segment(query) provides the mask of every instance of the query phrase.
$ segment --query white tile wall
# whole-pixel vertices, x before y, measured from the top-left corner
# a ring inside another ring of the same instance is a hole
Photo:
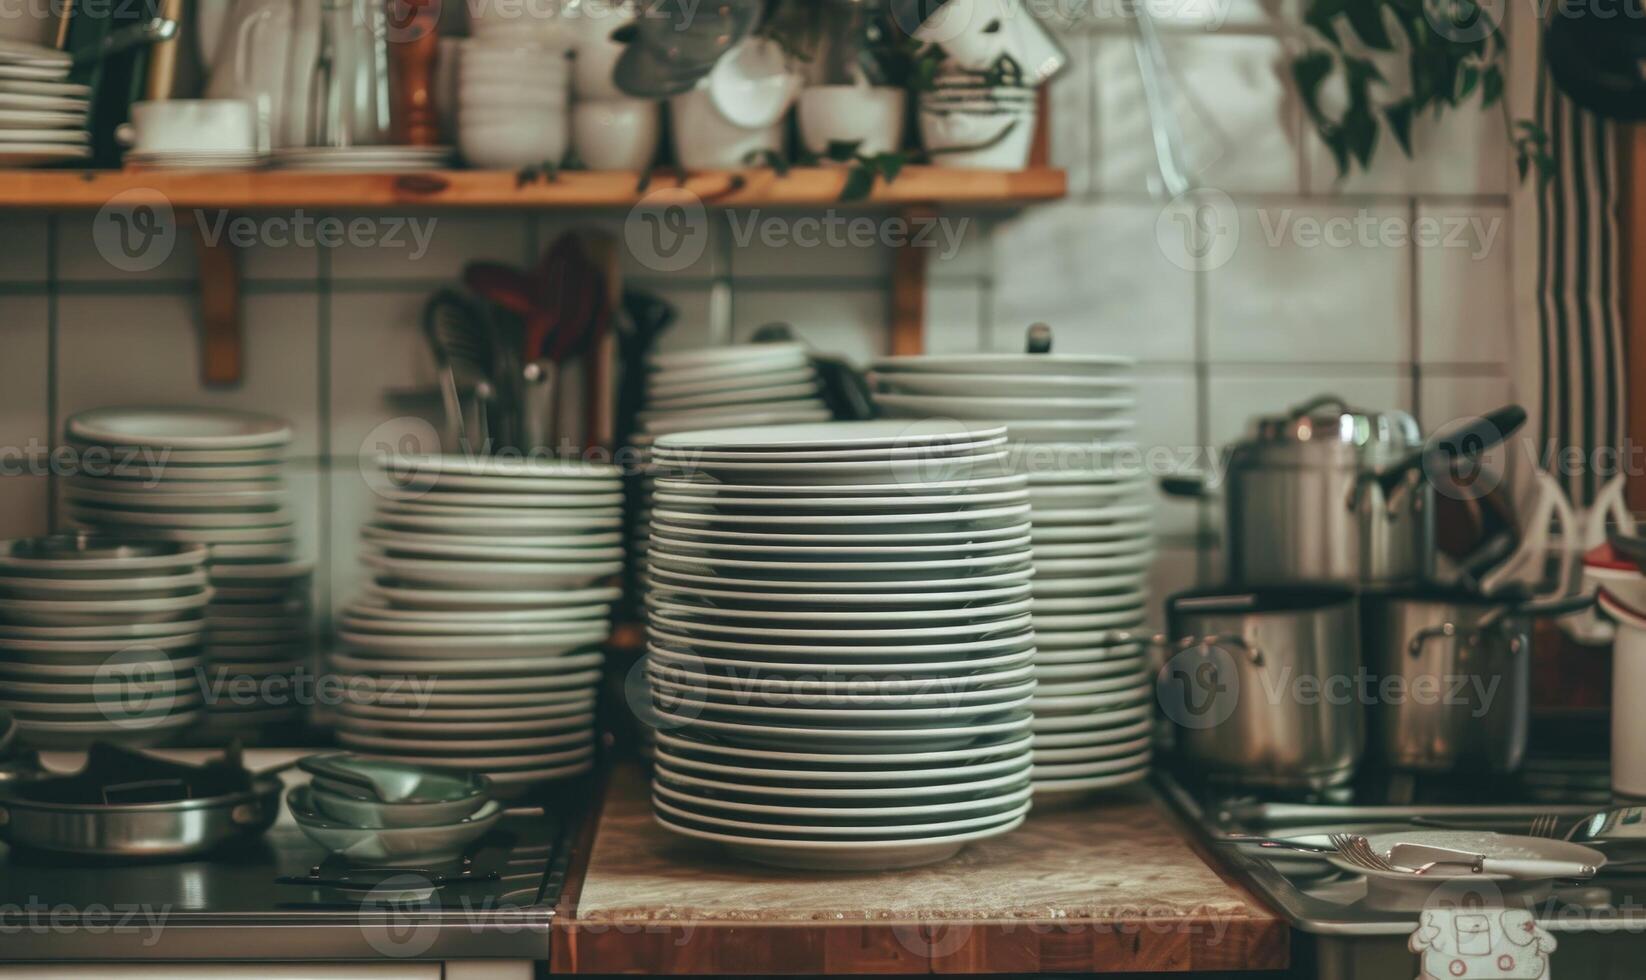
[[[1161,22],[1191,169],[1228,207],[1203,211],[1162,202],[1139,73],[1120,0],[1052,4],[1075,24],[1063,36],[1075,63],[1051,90],[1052,159],[1069,171],[1070,199],[1010,213],[951,213],[929,264],[927,349],[934,351],[1019,350],[1029,322],[1051,323],[1059,352],[1123,352],[1139,358],[1139,442],[1173,454],[1235,439],[1251,417],[1329,389],[1370,407],[1417,408],[1430,426],[1509,399],[1507,169],[1496,115],[1454,114],[1417,132],[1422,159],[1409,163],[1388,145],[1371,173],[1340,182],[1304,121],[1287,72],[1300,0],[1194,0],[1150,6]],[[395,395],[431,384],[433,373],[418,327],[422,300],[476,258],[524,264],[567,227],[598,227],[615,238],[624,277],[673,301],[682,316],[659,345],[674,350],[739,338],[768,321],[790,322],[817,348],[864,360],[885,351],[891,249],[741,245],[724,214],[705,216],[703,253],[687,269],[661,273],[626,245],[624,214],[439,214],[425,255],[407,247],[374,249],[260,245],[245,251],[247,379],[234,391],[204,391],[197,382],[192,237],[184,233],[155,272],[123,274],[96,250],[91,217],[6,216],[0,223],[7,251],[0,270],[0,447],[50,435],[73,410],[124,401],[227,405],[280,413],[298,425],[294,481],[306,552],[319,558],[322,605],[344,603],[359,579],[354,542],[373,501],[358,470],[361,450],[429,433],[438,405]],[[1151,580],[1157,599],[1217,573],[1215,507],[1162,501],[1162,550]],[[42,480],[0,478],[0,534],[31,533],[45,528],[47,492]],[[1383,239],[1431,220],[1463,227],[1463,247]],[[1197,263],[1183,245],[1222,244],[1238,228],[1238,245]],[[1340,246],[1309,237],[1348,220],[1352,240]]]

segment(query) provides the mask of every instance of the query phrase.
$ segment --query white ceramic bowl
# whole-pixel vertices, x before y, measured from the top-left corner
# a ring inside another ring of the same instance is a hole
[[[572,140],[578,156],[592,170],[646,170],[655,158],[660,136],[660,104],[654,101],[635,99],[619,99],[608,101],[578,102],[572,108]]]
[[[811,153],[823,156],[831,142],[859,142],[858,152],[867,155],[894,152],[901,147],[906,96],[904,90],[893,87],[862,87],[843,85],[809,87],[801,92],[797,107],[797,116],[802,140]]]
[[[615,84],[613,75],[616,63],[625,48],[621,43],[611,40],[611,33],[634,21],[636,14],[635,5],[608,2],[579,9],[579,16],[566,20],[574,35],[573,89],[580,99],[606,101],[628,98]]]
[[[257,149],[257,116],[252,102],[235,99],[185,99],[160,102],[139,102],[131,107],[130,135],[132,148],[145,152],[182,152],[213,151],[255,153]]]
[[[511,122],[497,122],[474,120],[465,115],[460,117],[459,144],[464,159],[472,166],[485,169],[514,169],[546,163],[558,164],[565,155],[569,142],[567,121],[564,115],[543,119],[538,126],[522,126],[518,119]]]

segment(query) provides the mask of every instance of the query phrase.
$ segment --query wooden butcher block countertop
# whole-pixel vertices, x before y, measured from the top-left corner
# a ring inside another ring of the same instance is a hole
[[[913,870],[834,874],[771,869],[735,860],[716,846],[671,835],[652,820],[646,771],[632,762],[614,769],[596,825],[580,846],[554,928],[551,968],[561,973],[829,974],[1219,971],[1284,969],[1289,963],[1288,927],[1240,887],[1223,878],[1188,843],[1188,832],[1149,790],[1034,812],[1021,828],[999,838],[972,844],[952,860]]]

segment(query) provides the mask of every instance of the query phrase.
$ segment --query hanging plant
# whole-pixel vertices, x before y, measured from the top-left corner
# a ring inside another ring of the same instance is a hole
[[[1522,180],[1534,166],[1545,180],[1552,175],[1555,163],[1548,149],[1549,137],[1533,120],[1510,120],[1505,93],[1506,46],[1503,35],[1487,10],[1473,0],[1306,0],[1304,20],[1315,43],[1290,66],[1310,121],[1333,156],[1341,175],[1348,175],[1355,165],[1368,167],[1385,128],[1408,157],[1412,155],[1412,126],[1426,112],[1438,116],[1477,100],[1483,108],[1502,110]],[[1366,52],[1394,54],[1403,47],[1410,88],[1397,92]],[[1341,77],[1348,104],[1334,119],[1320,104],[1323,86],[1335,76]]]

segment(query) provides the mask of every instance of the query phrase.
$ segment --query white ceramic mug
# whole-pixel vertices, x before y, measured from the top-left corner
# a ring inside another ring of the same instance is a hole
[[[906,96],[905,90],[893,87],[867,87],[839,85],[809,87],[801,92],[796,109],[801,137],[810,153],[822,156],[831,142],[859,143],[858,153],[866,155],[896,152],[901,146]]]
[[[264,154],[281,144],[291,42],[295,29],[296,5],[289,0],[237,0],[229,14],[228,25],[220,36],[214,55],[214,66],[204,94],[211,99],[243,99],[254,104],[257,114],[257,149]]]
[[[257,150],[257,114],[252,102],[241,99],[201,99],[135,103],[131,107],[129,129],[122,127],[121,137],[129,136],[131,148],[144,152],[234,152],[251,153]]]
[[[730,121],[718,110],[706,88],[700,87],[672,98],[670,104],[675,152],[678,163],[689,170],[738,168],[750,166],[749,154],[765,151],[779,152],[783,146],[781,121],[757,128],[745,128]]]
[[[1029,16],[1020,6],[1017,0],[949,0],[912,33],[916,40],[941,47],[949,62],[967,70],[980,71],[989,69],[1008,51],[1008,47],[1015,39],[1011,24],[1015,18]]]
[[[601,4],[579,5],[576,17],[567,19],[575,34],[573,90],[579,99],[607,101],[629,98],[617,86],[614,80],[615,65],[627,45],[611,40],[612,32],[633,22],[636,17],[635,5],[627,3],[606,2]]]
[[[1032,147],[1036,118],[1035,108],[1032,104],[1021,109],[1000,109],[984,112],[920,109],[919,120],[922,141],[935,165],[965,169],[1021,170],[1027,166]]]
[[[655,159],[660,135],[660,105],[656,101],[636,99],[577,102],[572,108],[572,141],[578,156],[587,167],[593,170],[645,171]]]

